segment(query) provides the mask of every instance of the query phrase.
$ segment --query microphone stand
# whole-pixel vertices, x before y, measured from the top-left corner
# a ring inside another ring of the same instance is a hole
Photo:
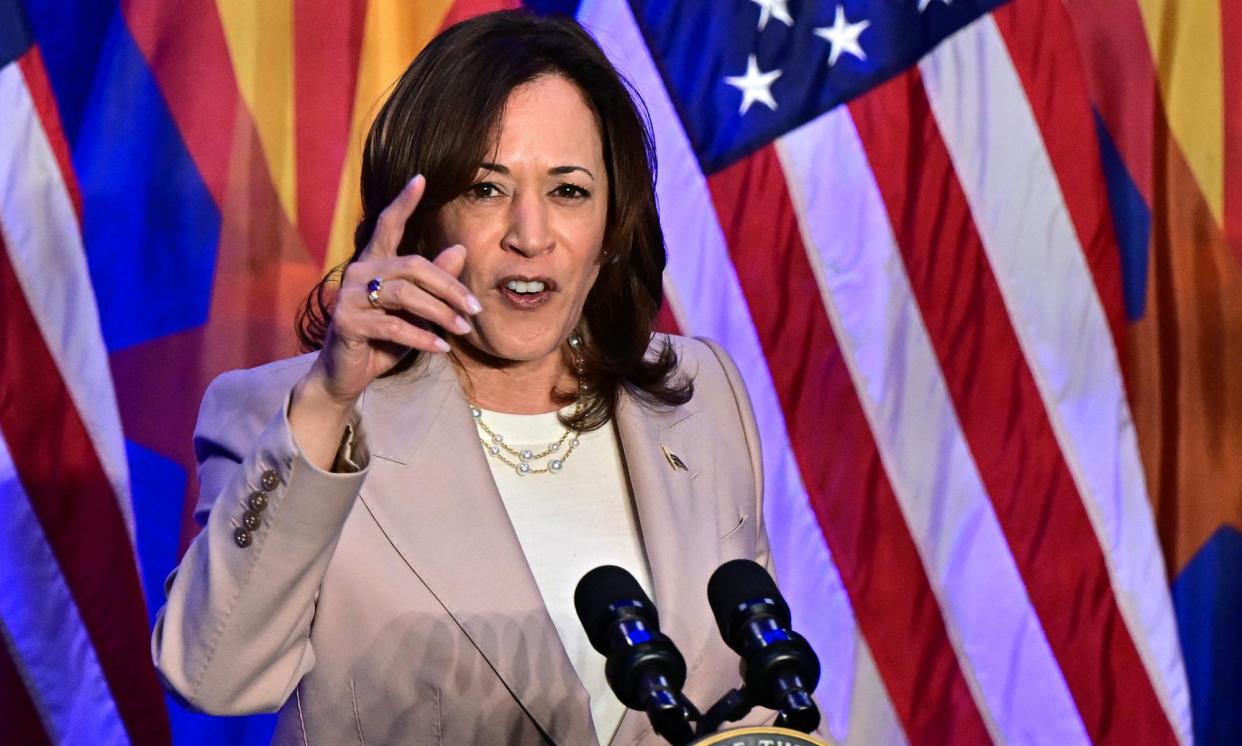
[[[814,701],[802,686],[796,675],[789,683],[781,697],[782,703],[775,722],[776,726],[810,734],[819,724],[820,715]],[[699,720],[697,736],[701,737],[716,732],[724,723],[737,721],[749,714],[758,703],[744,685],[728,692],[709,708]]]
[[[645,705],[645,709],[654,732],[674,746],[682,746],[691,742],[696,737],[691,721],[700,721],[702,717],[695,706],[678,690],[670,685],[665,677],[657,674],[649,674],[643,677],[639,685]]]
[[[707,710],[699,720],[697,736],[701,737],[714,733],[726,722],[731,722],[739,720],[747,715],[755,707],[756,703],[743,686],[729,691]]]

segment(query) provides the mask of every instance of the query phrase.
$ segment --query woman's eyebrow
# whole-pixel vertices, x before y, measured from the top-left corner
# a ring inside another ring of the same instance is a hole
[[[590,170],[582,166],[574,165],[561,165],[550,168],[547,172],[551,175],[563,175],[577,171],[581,171],[594,180],[595,176]],[[503,175],[510,175],[510,169],[504,165],[491,162],[482,162],[479,167],[482,170],[494,172]]]
[[[554,175],[562,175],[576,171],[580,171],[588,175],[593,180],[595,179],[594,174],[589,170],[584,167],[575,165],[561,165],[549,169],[549,174]]]

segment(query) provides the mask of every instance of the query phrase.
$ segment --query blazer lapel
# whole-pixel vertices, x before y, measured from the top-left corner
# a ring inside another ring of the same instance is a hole
[[[715,495],[695,492],[697,469],[707,463],[699,433],[692,433],[691,422],[694,402],[672,409],[652,412],[623,391],[617,414],[617,427],[637,509],[638,518],[655,589],[655,602],[660,614],[661,629],[676,644],[688,663],[688,688],[714,628],[706,594],[707,581],[719,562]],[[615,744],[632,743],[649,727],[645,713],[628,710],[615,737]],[[684,468],[674,465],[679,460]]]
[[[544,604],[485,459],[470,412],[451,365],[445,357],[425,355],[410,374],[382,380],[368,389],[362,408],[373,460],[372,472],[362,490],[361,499],[410,568],[433,593],[538,726],[557,744],[595,743],[595,733],[580,713],[589,711],[588,696],[575,673]]]

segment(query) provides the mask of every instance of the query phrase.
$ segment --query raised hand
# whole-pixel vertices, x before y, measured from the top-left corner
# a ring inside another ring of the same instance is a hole
[[[350,411],[363,390],[379,376],[393,367],[410,348],[431,353],[446,353],[449,345],[425,326],[427,321],[450,333],[467,334],[473,329],[468,319],[482,310],[480,303],[458,279],[465,265],[466,249],[459,245],[449,246],[432,261],[420,256],[399,256],[397,252],[406,222],[423,196],[426,184],[423,176],[415,176],[380,215],[373,236],[358,259],[345,270],[323,346],[312,368],[295,388],[289,419],[296,439],[313,463],[325,468],[331,462]],[[324,430],[335,434],[330,441],[322,436]]]

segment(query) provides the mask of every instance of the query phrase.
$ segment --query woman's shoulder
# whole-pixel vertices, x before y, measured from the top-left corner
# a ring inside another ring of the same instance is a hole
[[[649,350],[657,352],[670,344],[677,355],[679,371],[693,381],[694,390],[692,399],[685,405],[712,434],[712,443],[724,449],[726,442],[731,442],[748,454],[755,485],[762,485],[762,462],[757,425],[749,395],[739,370],[723,346],[709,338],[656,334]]]
[[[265,363],[252,367],[229,370],[216,376],[208,387],[246,385],[250,386],[270,384],[277,385],[294,381],[308,371],[319,353],[313,350],[310,352]]]
[[[239,417],[251,416],[264,423],[285,398],[294,385],[311,367],[317,354],[313,352],[271,362],[251,368],[231,370],[218,375],[208,386],[203,396],[199,414],[199,425],[228,419],[236,425]]]
[[[648,349],[648,357],[658,356],[667,346],[671,346],[678,359],[678,368],[681,373],[695,382],[696,387],[715,384],[725,385],[731,388],[739,384],[741,379],[736,366],[726,350],[718,343],[706,337],[690,337],[672,334],[655,333]]]

